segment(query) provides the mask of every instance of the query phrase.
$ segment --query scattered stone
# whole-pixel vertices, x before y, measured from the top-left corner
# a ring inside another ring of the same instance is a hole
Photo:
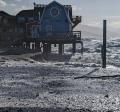
[[[107,94],[104,96],[107,98],[109,98],[109,95]]]

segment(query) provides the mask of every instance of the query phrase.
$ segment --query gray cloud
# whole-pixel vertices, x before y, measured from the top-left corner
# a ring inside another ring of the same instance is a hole
[[[4,0],[0,0],[0,7],[5,7],[7,4]]]
[[[21,0],[20,0],[16,0],[14,1],[21,2]]]

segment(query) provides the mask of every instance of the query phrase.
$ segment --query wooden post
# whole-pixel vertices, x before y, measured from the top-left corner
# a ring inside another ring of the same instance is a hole
[[[83,50],[84,50],[83,46],[83,42],[81,42],[81,53],[83,56]]]
[[[59,46],[59,55],[62,55],[64,52],[64,44],[60,43]]]
[[[48,50],[49,55],[51,52],[51,43],[49,43],[47,44]]]
[[[54,44],[54,48],[55,47],[58,45]]]
[[[35,42],[35,49],[38,49],[36,50],[40,49],[40,42]]]
[[[23,42],[23,47],[26,48],[27,48],[26,42]]]
[[[30,42],[26,42],[26,48],[29,49],[30,49]]]
[[[76,43],[73,43],[73,55],[76,51]]]
[[[107,24],[106,26],[107,22],[106,20],[103,20],[103,40],[102,53],[102,68],[106,68],[106,38],[107,34],[106,36],[107,30],[106,31],[107,27],[106,28]]]
[[[44,55],[48,55],[48,50],[46,49],[48,49],[47,45],[48,47],[47,43],[43,43],[43,53]]]

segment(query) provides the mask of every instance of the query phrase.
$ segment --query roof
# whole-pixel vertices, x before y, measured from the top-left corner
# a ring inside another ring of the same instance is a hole
[[[34,7],[41,7],[45,8],[47,6],[44,4],[38,4],[34,3]]]
[[[9,14],[3,11],[0,11],[0,14],[5,15],[9,15]]]
[[[28,10],[23,10],[19,12],[16,16],[24,16],[29,17],[33,16],[34,12],[34,10],[32,9]]]
[[[34,3],[34,7],[41,7],[45,8],[47,5],[44,4],[38,4]],[[71,5],[62,5],[67,8],[71,8]],[[50,4],[54,2],[55,2],[59,4],[61,4],[56,1],[55,0],[50,3],[48,5]]]
[[[0,11],[0,16],[3,16],[1,17],[6,18],[13,23],[14,21],[15,23],[16,17],[7,13],[3,11]]]
[[[3,11],[0,11],[0,15],[8,17],[14,17],[14,16],[7,13]]]
[[[48,6],[49,8],[50,5],[55,3],[56,4],[62,7],[63,7],[64,10],[68,19],[71,24],[72,24],[72,22],[70,18],[67,13],[65,8],[67,7],[68,8],[72,6],[68,5],[63,5],[56,1],[53,1],[51,2],[46,6],[44,10],[45,10],[43,13],[43,15],[46,10]],[[43,17],[42,15],[41,21],[42,23]]]

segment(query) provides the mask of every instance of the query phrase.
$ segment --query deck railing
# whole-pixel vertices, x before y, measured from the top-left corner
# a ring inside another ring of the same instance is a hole
[[[62,40],[66,39],[70,40],[71,39],[81,40],[81,31],[72,31],[70,32],[65,33],[61,32],[41,32],[38,34],[33,34],[31,35],[26,33],[26,38],[38,38],[41,39],[39,38],[44,39],[54,39],[55,40],[60,39],[64,39]]]
[[[74,16],[72,17],[72,21],[73,25],[72,28],[75,28],[78,24],[82,22],[82,16]]]
[[[65,39],[67,37],[68,38],[77,39],[81,40],[81,31],[71,31],[73,32],[68,32],[66,36],[65,35]]]
[[[82,20],[82,16],[73,16],[72,18],[72,22],[76,22],[77,21],[81,22]]]

